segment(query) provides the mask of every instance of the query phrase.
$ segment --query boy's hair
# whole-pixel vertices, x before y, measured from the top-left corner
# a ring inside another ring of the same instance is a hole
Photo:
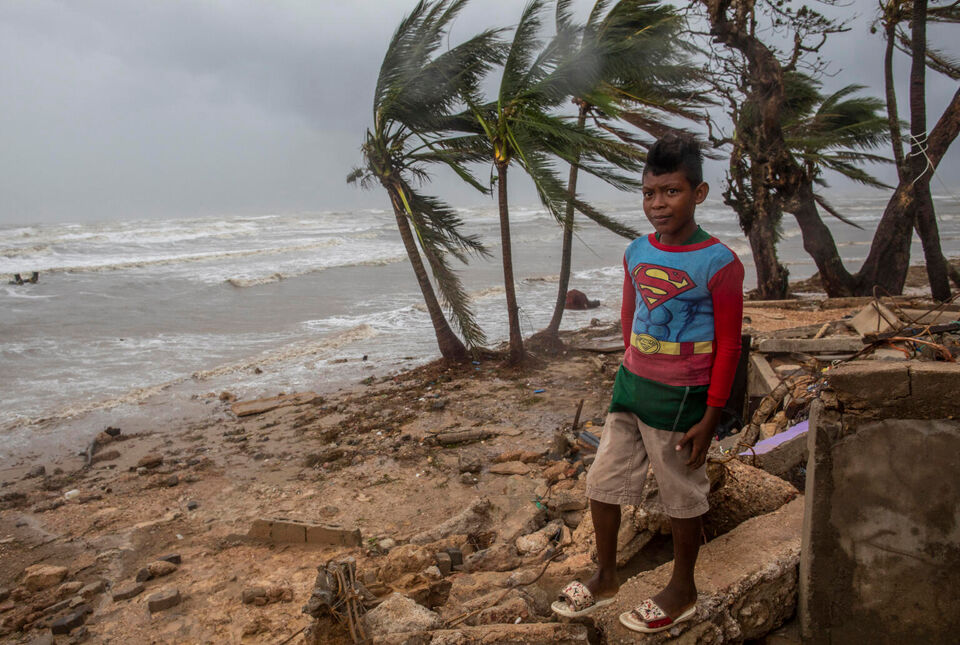
[[[693,136],[685,133],[668,133],[658,140],[649,148],[643,174],[650,174],[657,176],[682,170],[692,187],[700,185],[703,180],[703,156],[700,145]]]

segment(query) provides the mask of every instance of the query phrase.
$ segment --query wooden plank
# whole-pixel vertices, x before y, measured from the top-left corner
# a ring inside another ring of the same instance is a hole
[[[580,341],[571,345],[574,349],[602,353],[609,353],[622,352],[625,350],[623,337],[620,333],[616,335],[601,337]]]
[[[780,382],[780,380],[776,373],[764,357],[756,353],[750,353],[750,360],[748,386],[748,392],[750,397],[762,397],[766,396],[772,392]]]
[[[828,337],[817,339],[765,339],[757,343],[756,351],[763,353],[799,353],[808,354],[831,353],[852,353],[864,348],[861,339],[854,337]]]

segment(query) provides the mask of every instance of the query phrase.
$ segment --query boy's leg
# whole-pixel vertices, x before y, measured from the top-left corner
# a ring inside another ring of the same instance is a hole
[[[585,584],[595,597],[604,597],[613,595],[619,590],[619,582],[616,569],[616,559],[617,541],[621,517],[621,510],[619,505],[606,503],[590,499],[590,509],[594,527],[598,560],[598,568],[596,572]]]
[[[709,482],[705,465],[692,471],[686,464],[690,456],[690,445],[678,452],[675,447],[683,433],[655,429],[641,423],[640,428],[650,461],[659,486],[659,493],[666,512],[670,517],[674,550],[674,563],[671,578],[666,587],[651,599],[671,618],[675,618],[696,602],[697,594],[694,578],[694,572],[701,536],[701,517],[708,509]]]
[[[624,504],[636,505],[641,503],[643,489],[649,462],[639,430],[639,421],[634,414],[623,412],[612,412],[608,414],[595,461],[588,472],[587,481],[587,491],[595,532],[598,560],[598,570],[585,584],[595,597],[608,597],[614,595],[619,588],[616,567],[617,541],[621,517],[620,506]]]
[[[694,577],[694,569],[699,549],[701,534],[701,516],[693,518],[679,518],[671,517],[671,523],[674,553],[674,562],[671,578],[666,587],[652,598],[669,617],[676,617],[697,601],[697,593]]]

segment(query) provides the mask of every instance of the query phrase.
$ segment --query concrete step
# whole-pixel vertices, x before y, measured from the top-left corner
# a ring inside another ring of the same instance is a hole
[[[620,623],[619,616],[655,594],[667,584],[672,568],[672,562],[635,576],[622,585],[616,602],[598,610],[592,618],[608,644],[648,644],[673,643],[688,645],[711,645],[757,638],[778,627],[796,611],[804,500],[800,497],[775,511],[746,521],[728,533],[718,537],[700,549],[696,570],[696,579],[699,593],[697,617],[658,634],[646,635],[631,631]]]

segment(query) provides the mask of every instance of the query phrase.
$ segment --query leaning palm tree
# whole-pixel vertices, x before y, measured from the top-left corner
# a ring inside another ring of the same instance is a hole
[[[510,363],[519,364],[525,355],[519,321],[519,311],[514,284],[508,198],[508,169],[514,163],[531,178],[542,205],[561,223],[568,203],[595,221],[625,236],[636,237],[636,231],[610,219],[575,195],[569,195],[557,173],[556,161],[569,163],[620,188],[637,188],[639,182],[618,170],[639,170],[638,150],[609,136],[597,129],[581,126],[553,113],[571,97],[579,95],[592,81],[592,75],[573,63],[568,54],[576,33],[568,22],[558,21],[560,27],[554,37],[545,43],[539,37],[546,0],[532,0],[525,8],[515,31],[504,62],[496,99],[483,103],[474,95],[469,97],[470,109],[464,116],[463,129],[477,131],[478,147],[485,146],[492,159],[498,196],[503,271],[509,321]],[[565,12],[569,1],[559,0],[558,11]]]
[[[469,172],[466,165],[481,158],[481,151],[452,135],[450,113],[460,105],[460,97],[472,94],[487,72],[503,57],[497,30],[488,30],[451,49],[438,53],[451,22],[468,0],[421,0],[395,31],[384,57],[374,95],[373,124],[362,146],[364,165],[348,175],[348,182],[360,181],[365,188],[378,183],[387,191],[402,240],[433,324],[440,352],[445,359],[462,360],[468,356],[467,347],[476,348],[486,340],[474,317],[465,290],[449,263],[448,254],[466,263],[468,254],[488,254],[476,236],[461,233],[462,222],[453,208],[438,198],[420,193],[419,187],[430,178],[426,168],[432,164],[444,164],[477,189],[488,192]],[[429,265],[441,297],[466,344],[452,331],[426,271],[423,257]]]
[[[828,96],[821,95],[819,81],[797,72],[784,74],[785,105],[782,111],[781,125],[785,146],[790,155],[790,171],[778,178],[771,210],[765,218],[756,217],[751,207],[756,192],[765,179],[756,177],[753,161],[762,154],[757,137],[759,114],[752,103],[745,103],[737,118],[737,134],[724,199],[738,214],[741,226],[748,235],[758,262],[758,284],[763,285],[759,259],[764,252],[776,262],[775,244],[779,237],[780,223],[783,211],[793,214],[800,226],[805,249],[815,261],[826,289],[832,295],[850,295],[853,291],[853,277],[844,269],[831,233],[819,215],[819,208],[848,224],[857,226],[831,206],[818,189],[827,186],[823,173],[828,170],[870,187],[888,187],[864,169],[865,163],[883,163],[891,160],[874,153],[889,137],[886,121],[882,114],[883,102],[871,97],[853,96],[863,87],[852,84]],[[760,297],[783,297],[786,293],[786,271],[782,270],[779,277],[768,283],[768,291]]]
[[[702,118],[693,109],[708,104],[705,95],[694,92],[701,72],[690,64],[688,56],[692,51],[681,36],[683,20],[672,8],[652,0],[597,0],[584,24],[577,28],[576,42],[570,52],[571,62],[593,77],[593,82],[586,78],[585,91],[572,99],[578,107],[578,126],[583,127],[589,119],[597,126],[626,141],[646,148],[650,143],[615,125],[619,119],[656,138],[675,129],[667,122],[675,117],[693,120]],[[538,336],[551,343],[557,343],[570,279],[575,207],[569,202],[565,211],[558,292],[553,315],[547,327]],[[576,195],[579,173],[578,164],[571,164],[567,186],[569,195]],[[570,14],[562,10],[558,14],[558,31],[570,28]]]

